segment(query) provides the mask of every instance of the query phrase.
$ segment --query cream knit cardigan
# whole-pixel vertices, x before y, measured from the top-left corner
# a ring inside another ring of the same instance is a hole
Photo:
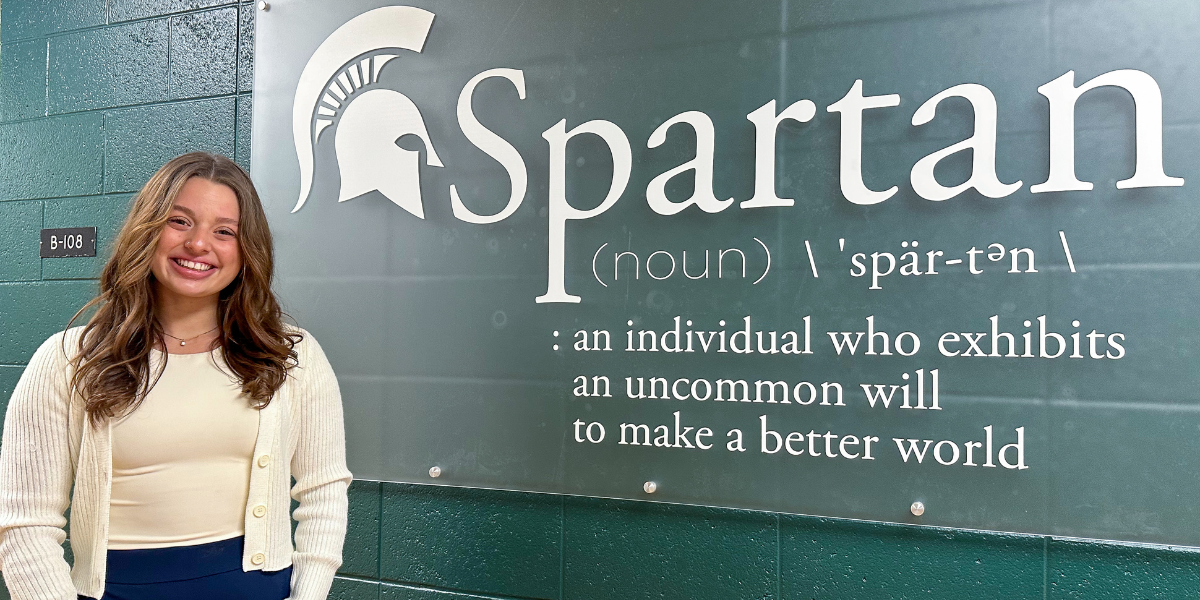
[[[77,349],[82,327],[51,336],[35,353],[17,385],[8,408],[0,450],[0,569],[14,600],[76,600],[77,594],[99,599],[104,591],[111,482],[111,426],[89,426],[80,396],[69,392],[70,365],[64,349]],[[292,566],[291,600],[325,600],[340,562],[347,521],[347,487],[352,477],[345,465],[345,438],[340,394],[334,374],[318,343],[302,329],[303,340],[297,345],[298,363],[267,407],[261,410],[247,505],[243,570],[277,571]],[[62,550],[67,503],[71,507],[70,538],[75,560],[70,570]],[[291,539],[290,496],[298,501],[294,550]],[[254,517],[251,506],[266,505],[264,517]]]

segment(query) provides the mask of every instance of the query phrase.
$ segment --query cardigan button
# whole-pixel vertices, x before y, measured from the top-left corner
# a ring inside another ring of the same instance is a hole
[[[265,555],[262,553],[255,553],[251,558],[251,563],[255,565],[262,565],[265,561]]]
[[[254,516],[260,518],[266,515],[268,509],[263,505],[258,505],[253,508],[252,513]]]
[[[268,466],[271,461],[271,457],[264,454],[258,458],[257,463],[259,467],[264,468]]]

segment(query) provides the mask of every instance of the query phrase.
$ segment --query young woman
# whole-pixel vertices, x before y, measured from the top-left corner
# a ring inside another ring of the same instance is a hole
[[[166,163],[137,195],[100,279],[100,295],[81,311],[95,309],[87,324],[52,336],[34,353],[10,400],[0,451],[0,568],[14,600],[116,600],[175,599],[318,600],[326,597],[340,561],[347,516],[345,449],[341,402],[336,379],[318,343],[303,330],[286,325],[270,287],[273,273],[272,240],[259,198],[247,174],[226,157],[192,152]],[[74,567],[69,568],[62,549],[68,504]],[[289,492],[298,503],[293,549]]]

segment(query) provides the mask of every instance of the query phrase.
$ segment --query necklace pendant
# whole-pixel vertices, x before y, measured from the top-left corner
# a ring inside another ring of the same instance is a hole
[[[185,341],[181,341],[180,344],[181,346],[185,346],[186,344],[186,342]]]

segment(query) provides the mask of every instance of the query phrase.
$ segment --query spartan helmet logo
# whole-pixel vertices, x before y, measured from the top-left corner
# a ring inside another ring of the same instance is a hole
[[[312,190],[316,140],[329,125],[336,125],[335,149],[341,177],[340,202],[377,190],[394,203],[419,218],[424,218],[419,176],[419,152],[399,148],[395,142],[404,135],[417,135],[427,148],[427,165],[442,167],[417,106],[406,96],[393,90],[378,87],[378,77],[383,66],[406,50],[421,52],[435,14],[415,7],[388,6],[363,13],[339,27],[316,50],[302,72],[295,95],[292,115],[293,133],[301,176],[301,189],[293,213],[303,206]]]

